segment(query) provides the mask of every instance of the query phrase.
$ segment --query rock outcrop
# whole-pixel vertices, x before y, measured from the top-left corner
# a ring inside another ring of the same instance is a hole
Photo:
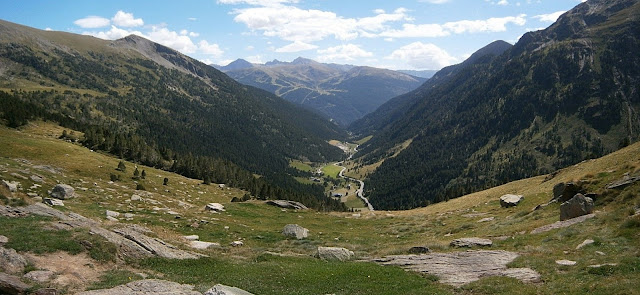
[[[234,287],[227,286],[225,285],[218,284],[206,291],[203,295],[253,295],[253,294],[244,290]]]
[[[217,212],[221,212],[225,211],[224,207],[222,204],[218,203],[210,203],[205,206],[205,210],[210,211]]]
[[[0,247],[0,270],[10,274],[17,274],[23,272],[28,263],[26,259],[21,255],[17,253],[14,249]]]
[[[456,239],[450,242],[450,246],[453,247],[465,247],[469,248],[476,247],[488,247],[492,246],[492,241],[488,239],[479,238],[475,237],[470,237],[472,238],[464,238]]]
[[[290,209],[308,209],[305,205],[299,202],[286,200],[270,200],[266,202],[266,204],[279,207],[281,208]]]
[[[524,198],[524,196],[520,195],[507,194],[500,197],[500,205],[505,208],[513,207],[518,205]]]
[[[26,284],[21,281],[19,277],[2,273],[0,271],[0,294],[12,295],[17,294],[15,295],[22,294],[26,294],[27,290],[32,286]]]
[[[345,248],[335,247],[318,247],[316,255],[317,258],[328,261],[346,261],[351,260],[354,256],[354,252],[349,250]]]
[[[194,291],[194,286],[186,284],[179,284],[179,283],[162,280],[152,279],[144,279],[146,280],[135,281],[127,284],[114,287],[115,288],[87,291],[78,293],[78,295],[109,295],[113,294],[126,295],[202,295],[200,292]]]
[[[75,197],[75,192],[74,188],[69,185],[63,184],[57,184],[52,190],[50,194],[53,198],[59,199],[63,200],[68,199]]]
[[[518,257],[517,253],[499,250],[491,251],[480,250],[478,251],[473,251],[446,253],[434,253],[419,255],[394,255],[372,260],[375,262],[384,265],[393,265],[401,267],[405,269],[422,273],[436,275],[440,280],[443,283],[455,286],[460,286],[478,280],[483,277],[490,276],[506,276],[515,278],[525,282],[540,282],[540,276],[537,272],[528,268],[507,268],[507,264],[511,262]]]
[[[288,224],[283,228],[282,233],[283,235],[289,237],[299,239],[303,239],[308,237],[309,230],[303,227],[296,224]]]
[[[572,198],[565,202],[560,205],[560,220],[562,221],[574,218],[592,213],[594,204],[592,199],[578,193]]]
[[[544,232],[549,231],[555,229],[567,227],[572,225],[575,224],[583,222],[588,219],[595,217],[595,214],[587,214],[589,215],[585,215],[571,219],[560,221],[554,223],[539,227],[535,229],[530,232],[531,234],[535,234]]]

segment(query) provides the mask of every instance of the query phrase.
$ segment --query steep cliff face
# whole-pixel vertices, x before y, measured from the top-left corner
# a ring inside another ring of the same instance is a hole
[[[359,159],[363,163],[372,163],[388,157],[390,149],[411,138],[412,144],[394,158],[386,160],[370,177],[369,193],[375,206],[382,208],[410,208],[459,196],[465,193],[535,174],[546,173],[573,163],[610,152],[639,138],[640,122],[640,96],[637,86],[640,81],[640,26],[638,1],[620,0],[616,1],[589,1],[564,14],[549,29],[525,34],[518,43],[497,57],[480,59],[460,70],[445,69],[433,77],[447,77],[432,84],[428,90],[423,88],[402,99],[408,102],[394,119],[379,130],[373,130],[373,139],[361,148]]]

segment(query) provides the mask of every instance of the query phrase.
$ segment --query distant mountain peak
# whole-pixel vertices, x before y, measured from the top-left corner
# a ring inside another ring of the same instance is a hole
[[[313,64],[317,63],[317,62],[311,59],[303,58],[304,57],[299,57],[297,58],[291,62],[291,64],[295,64],[299,65],[306,64]]]
[[[241,69],[250,68],[254,67],[254,65],[246,60],[240,58],[236,60],[223,67],[226,70],[236,70]]]

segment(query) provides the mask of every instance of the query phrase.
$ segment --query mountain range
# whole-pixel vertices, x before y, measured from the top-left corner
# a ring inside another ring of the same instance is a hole
[[[527,33],[512,47],[503,42],[492,43],[461,64],[445,68],[416,90],[392,99],[373,113],[353,123],[349,129],[361,137],[373,135],[372,139],[361,146],[356,157],[355,170],[380,165],[374,172],[369,172],[366,193],[376,208],[387,209],[411,208],[454,198],[473,191],[529,176],[550,173],[559,168],[608,153],[639,139],[640,125],[640,95],[637,87],[640,81],[640,30],[640,3],[630,0],[588,1],[565,13],[548,29]]]
[[[215,66],[239,82],[266,90],[278,95],[287,100],[303,106],[324,115],[340,125],[345,126],[367,114],[373,111],[392,97],[411,91],[421,85],[426,79],[401,72],[370,67],[320,63],[310,59],[300,57],[290,62],[284,62],[276,60],[262,64],[253,64],[240,58],[226,66]],[[428,72],[415,73],[428,76]]]

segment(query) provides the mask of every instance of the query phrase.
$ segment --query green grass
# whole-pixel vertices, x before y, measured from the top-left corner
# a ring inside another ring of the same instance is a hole
[[[308,164],[298,160],[291,160],[289,164],[291,168],[292,167],[295,168],[301,171],[310,172],[312,171],[312,167]]]
[[[35,216],[30,216],[22,218],[11,218],[0,216],[0,223],[2,227],[0,234],[7,236],[10,240],[5,246],[20,252],[32,252],[37,254],[48,253],[59,251],[64,251],[73,254],[77,254],[82,252],[86,249],[80,243],[73,238],[73,232],[64,230],[60,230],[46,229],[46,222],[52,220],[48,218]]]
[[[217,283],[239,287],[252,293],[265,295],[274,294],[431,294],[452,294],[450,287],[443,286],[426,279],[417,274],[408,272],[396,267],[385,267],[370,263],[354,262],[326,262],[313,258],[299,258],[281,257],[264,254],[259,256],[254,261],[233,261],[222,258],[203,258],[196,260],[171,260],[155,258],[144,260],[139,263],[140,267],[166,274],[165,278],[182,283],[194,284],[202,291]]]
[[[354,194],[350,195],[349,195],[346,202],[345,203],[346,206],[350,208],[364,208],[366,207],[363,201]]]
[[[333,178],[338,178],[338,175],[342,168],[333,164],[330,164],[325,166],[321,169],[325,176]]]
[[[143,279],[139,275],[127,270],[111,270],[104,273],[99,279],[99,281],[94,283],[87,287],[87,290],[108,289],[116,286],[125,284],[133,281]]]

